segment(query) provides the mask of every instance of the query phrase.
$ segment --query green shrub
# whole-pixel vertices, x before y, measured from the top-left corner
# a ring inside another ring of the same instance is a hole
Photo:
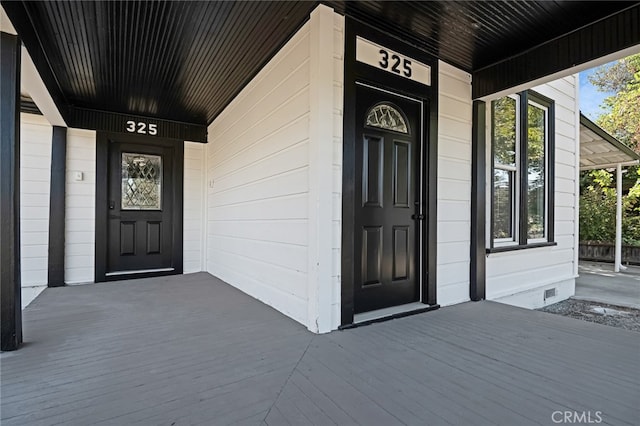
[[[580,241],[615,242],[615,220],[616,202],[615,197],[608,196],[602,191],[592,190],[588,190],[580,198],[579,213]]]
[[[603,170],[591,172],[592,184],[584,188],[581,196],[579,209],[580,241],[592,241],[604,243],[615,243],[616,194],[612,177],[609,173]],[[622,199],[623,206],[622,229],[623,244],[640,246],[640,213],[638,209],[638,203],[640,186],[637,182]]]
[[[640,216],[630,216],[626,215],[628,216],[623,216],[622,225],[622,230],[623,244],[631,245],[636,246],[640,246]]]

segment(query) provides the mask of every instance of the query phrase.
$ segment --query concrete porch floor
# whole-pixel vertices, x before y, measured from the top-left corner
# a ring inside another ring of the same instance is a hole
[[[627,307],[636,309],[640,309],[640,267],[636,266],[628,266],[624,271],[618,272],[613,271],[614,265],[609,263],[580,261],[579,266],[579,276],[576,280],[575,294],[574,299],[592,301]]]
[[[24,312],[25,346],[17,352],[1,353],[1,425],[185,425],[189,424],[350,425],[442,425],[515,425],[554,424],[564,410],[602,418],[602,424],[637,425],[640,419],[640,334],[563,317],[490,302],[467,303],[401,319],[325,335],[313,335],[285,316],[205,273],[52,289],[47,289]]]

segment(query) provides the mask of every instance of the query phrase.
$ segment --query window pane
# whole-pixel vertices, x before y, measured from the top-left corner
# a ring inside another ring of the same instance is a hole
[[[367,114],[366,121],[366,126],[376,127],[402,133],[408,134],[409,130],[406,122],[401,112],[391,105],[382,103],[383,104],[378,104],[372,107]]]
[[[528,193],[528,239],[545,238],[545,219],[546,215],[545,208],[545,155],[546,123],[545,110],[534,105],[528,105],[528,134],[527,155]]]
[[[494,164],[516,167],[516,100],[510,97],[505,97],[492,102],[492,120],[494,156]]]
[[[514,172],[498,169],[494,169],[493,211],[493,239],[513,238],[513,221],[514,211],[513,207],[514,183]]]
[[[159,210],[161,207],[161,193],[162,165],[160,156],[143,154],[127,153],[122,153],[122,193],[121,208],[128,210]]]
[[[494,188],[493,193],[493,239],[507,239],[514,240],[515,206],[515,178],[518,167],[516,161],[517,133],[517,100],[511,97],[505,97],[492,102],[492,141],[494,156],[493,160],[494,164],[493,181]]]

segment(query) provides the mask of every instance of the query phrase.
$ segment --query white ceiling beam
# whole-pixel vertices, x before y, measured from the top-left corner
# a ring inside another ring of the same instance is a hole
[[[34,102],[51,125],[65,127],[67,126],[38,72],[24,45],[21,50],[21,93],[29,96]],[[3,32],[17,35],[15,29],[7,15],[4,9],[0,5],[0,30]]]
[[[0,8],[0,31],[3,32],[14,35],[17,35],[17,33],[11,22],[8,17],[4,9],[1,5]]]
[[[602,164],[594,165],[582,166],[581,164],[580,170],[584,170],[605,169],[616,168],[619,164],[624,167],[629,166],[640,164],[638,160],[635,160],[633,161],[618,163]]]
[[[68,127],[64,120],[47,89],[26,49],[22,46],[21,71],[21,93],[27,94],[34,102],[50,124],[55,126]]]

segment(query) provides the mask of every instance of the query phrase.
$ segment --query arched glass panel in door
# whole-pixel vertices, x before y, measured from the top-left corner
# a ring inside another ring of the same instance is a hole
[[[405,134],[409,134],[410,130],[404,115],[398,108],[388,103],[380,103],[375,105],[368,111],[366,119],[366,125],[370,127],[374,127],[392,131]]]

